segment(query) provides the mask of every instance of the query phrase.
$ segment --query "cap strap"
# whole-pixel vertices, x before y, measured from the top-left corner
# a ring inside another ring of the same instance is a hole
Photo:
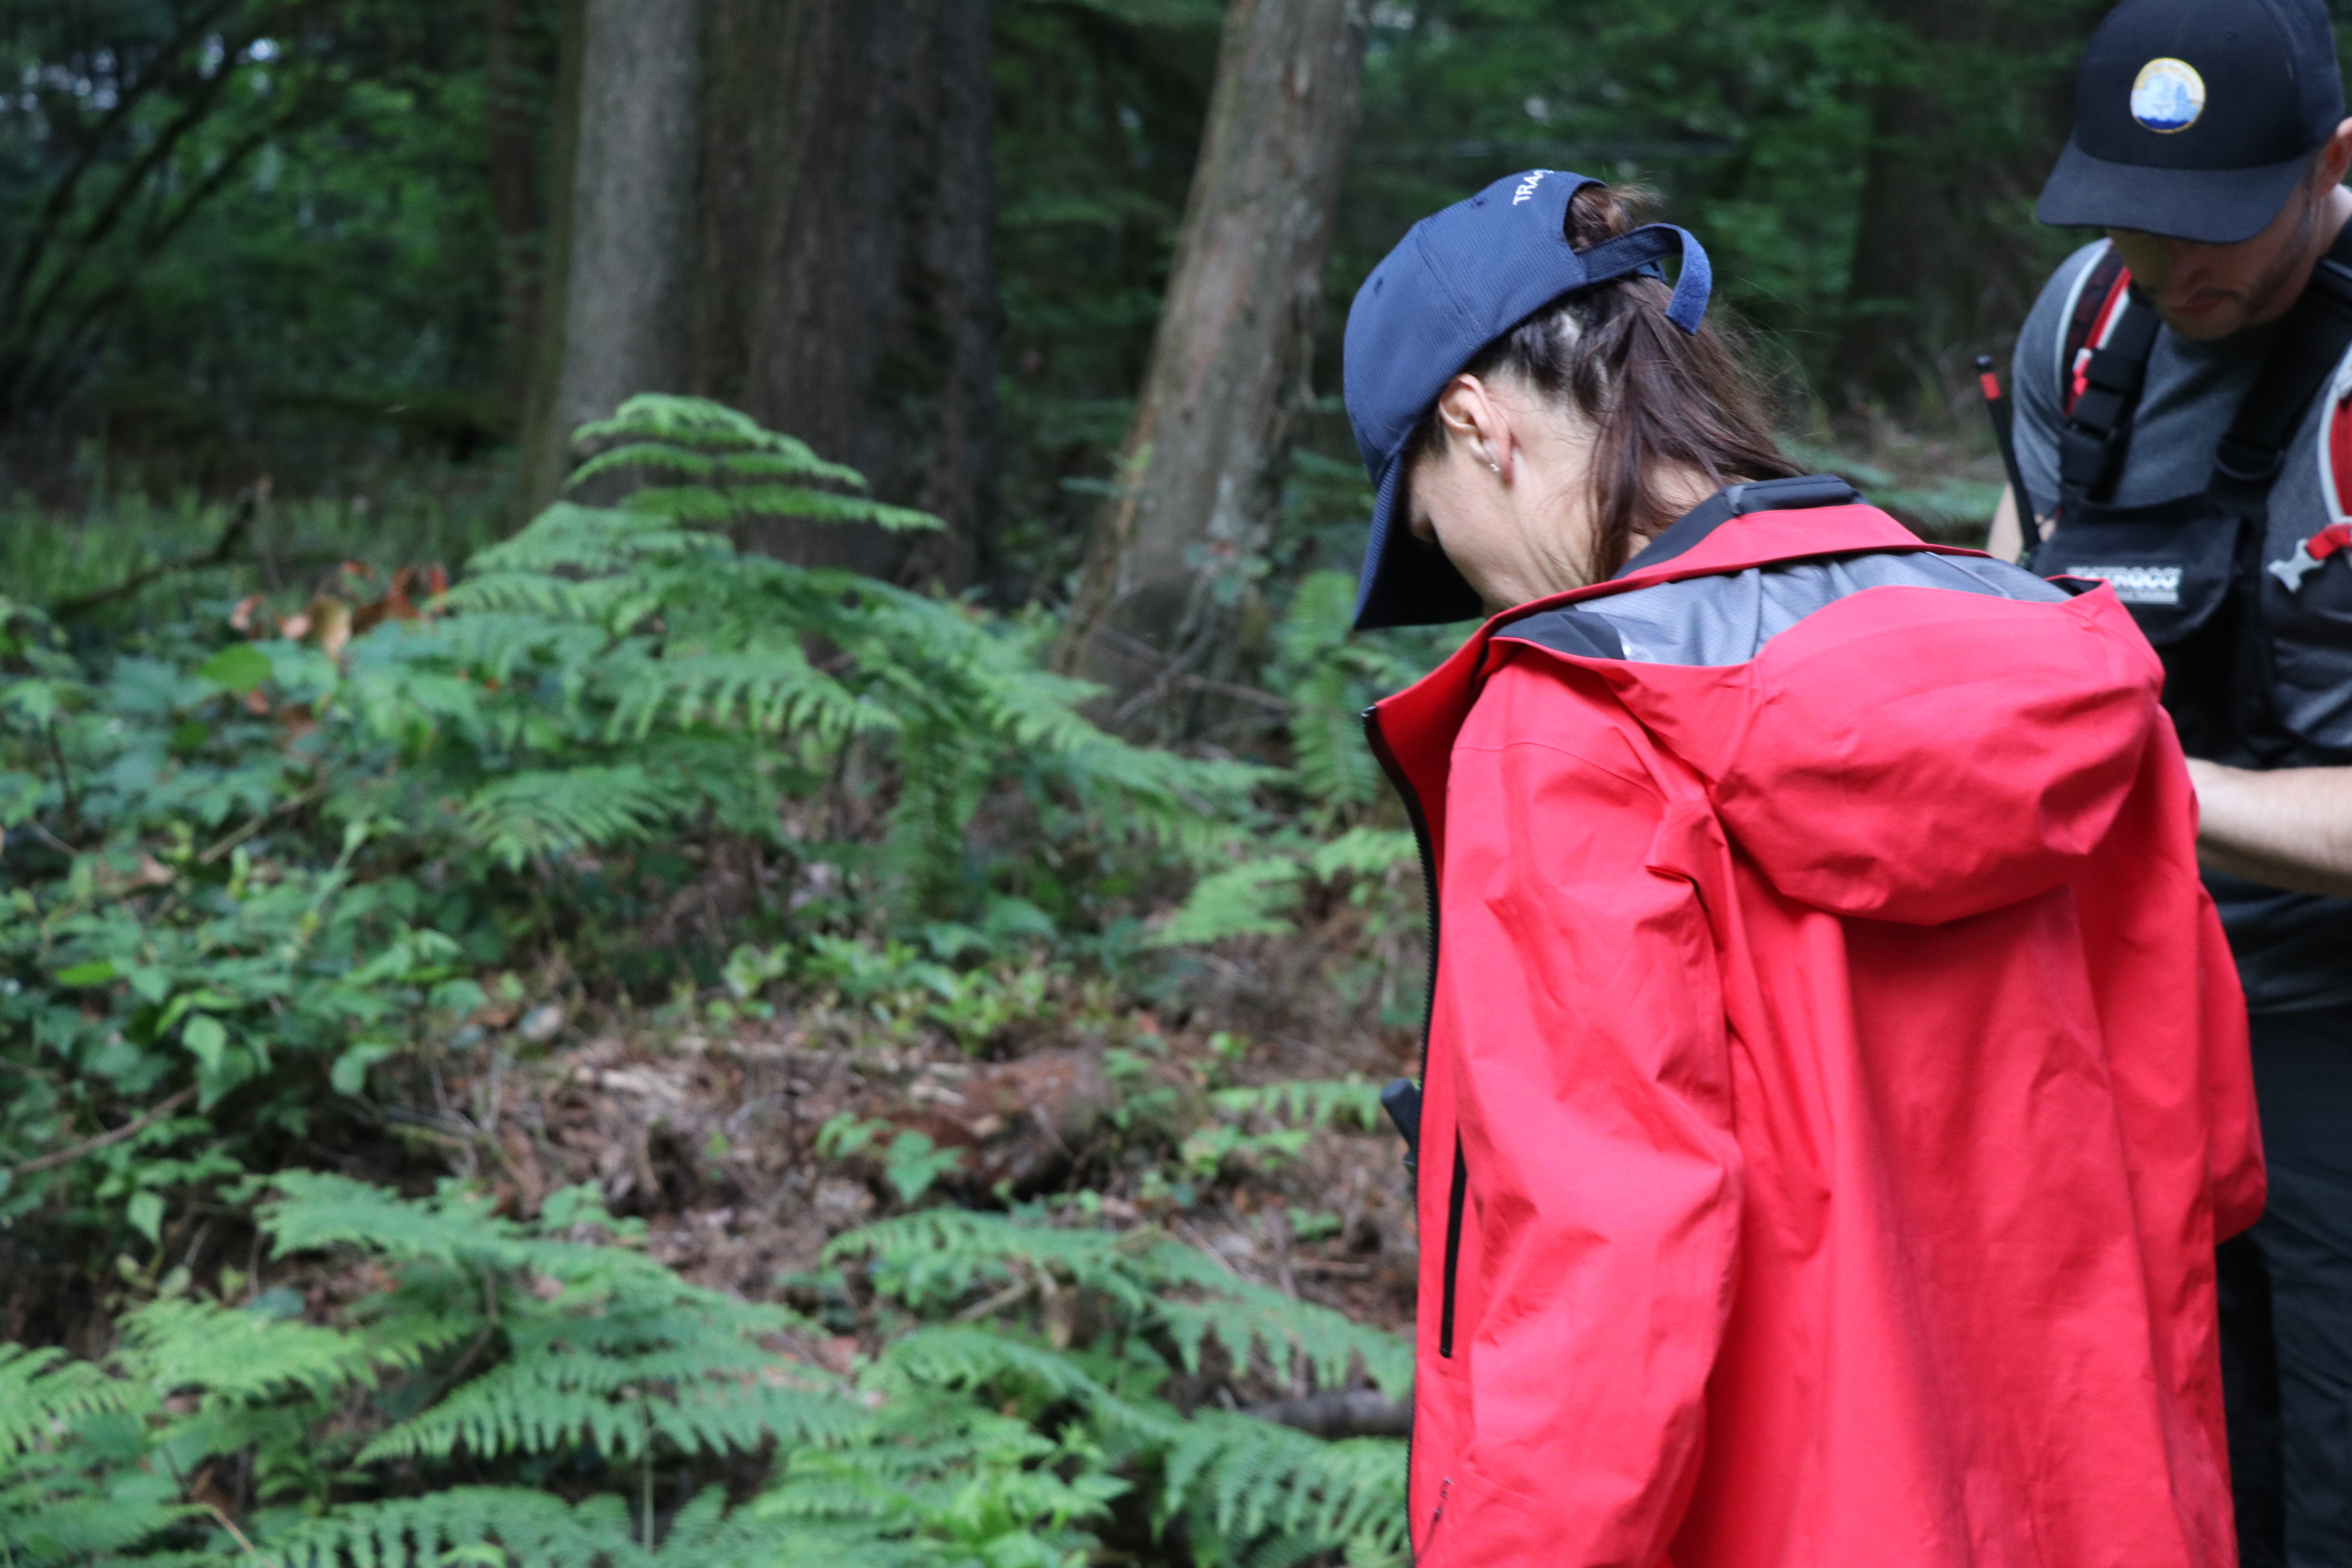
[[[1705,249],[1694,237],[1677,226],[1652,223],[1577,253],[1586,270],[1588,287],[1640,270],[1652,263],[1678,253],[1682,263],[1667,311],[1668,319],[1687,333],[1696,333],[1711,292],[1711,268]]]

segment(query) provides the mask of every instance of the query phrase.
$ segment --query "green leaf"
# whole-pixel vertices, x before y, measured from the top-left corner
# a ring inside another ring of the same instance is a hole
[[[331,1084],[336,1092],[347,1096],[357,1096],[363,1090],[367,1072],[373,1064],[396,1054],[396,1047],[383,1043],[364,1043],[342,1052],[331,1068]]]
[[[111,962],[100,960],[79,964],[56,972],[55,978],[59,984],[71,987],[93,986],[104,984],[116,978],[118,972]]]
[[[267,656],[249,643],[238,643],[223,648],[196,669],[196,675],[211,681],[232,695],[243,696],[257,689],[272,674],[272,666]]]
[[[227,1044],[227,1032],[219,1020],[208,1015],[198,1015],[189,1019],[182,1034],[183,1044],[197,1059],[204,1073],[209,1075],[217,1074],[221,1069],[223,1056]]]
[[[164,1205],[160,1196],[151,1191],[142,1191],[133,1194],[129,1203],[128,1215],[129,1222],[152,1244],[160,1243],[160,1229],[164,1211]]]
[[[885,1174],[905,1203],[915,1204],[940,1175],[961,1166],[961,1152],[954,1149],[937,1149],[929,1135],[911,1131],[899,1133],[888,1149]]]

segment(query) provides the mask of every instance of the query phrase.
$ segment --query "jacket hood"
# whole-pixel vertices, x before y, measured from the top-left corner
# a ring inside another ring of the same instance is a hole
[[[1959,919],[2031,898],[2079,874],[2134,788],[2145,750],[2160,724],[2160,667],[2110,592],[2061,604],[2016,602],[1931,588],[1885,587],[1838,602],[1779,635],[1755,658],[1738,666],[1693,668],[1621,663],[1604,671],[1629,712],[1703,778],[1730,839],[1781,892],[1840,914],[1925,924]]]
[[[1485,679],[1507,657],[1545,657],[1589,668],[1608,683],[1627,711],[1703,781],[1727,835],[1774,887],[1793,899],[1839,914],[1921,924],[1960,919],[2032,897],[2078,875],[2131,793],[2147,744],[2168,723],[2158,705],[2162,667],[2109,588],[2074,597],[1980,552],[1927,544],[1873,507],[1854,503],[1737,516],[1664,562],[1497,616],[1426,680],[1378,706],[1375,732],[1429,812],[1433,838],[1440,840],[1451,742]],[[1661,650],[1633,607],[1666,584],[1684,592],[1672,615],[1676,629],[1715,618],[1706,652]],[[1804,570],[1837,582],[1792,611],[1785,600]],[[1731,613],[1715,584],[1743,585],[1751,602]],[[1723,624],[1754,643],[1724,653]]]

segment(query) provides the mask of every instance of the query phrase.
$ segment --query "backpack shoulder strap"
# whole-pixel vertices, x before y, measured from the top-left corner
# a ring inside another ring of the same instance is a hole
[[[2078,274],[2068,293],[2056,366],[2060,407],[2070,411],[2084,388],[2084,374],[2091,349],[2106,342],[2126,300],[2132,278],[2120,254],[2111,243],[2104,243],[2100,254]]]
[[[2059,513],[2063,518],[2085,500],[2101,500],[2113,489],[2128,446],[2132,418],[2139,399],[2160,320],[2111,247],[2096,267],[2114,263],[2114,274],[2086,329],[2084,346],[2077,351],[2072,385],[2059,439]],[[2084,303],[2078,300],[2076,315],[2084,313]],[[2095,297],[2086,286],[2084,300]]]
[[[2329,524],[2352,521],[2352,512],[2347,512],[2347,501],[2352,501],[2352,351],[2347,352],[2326,395],[2328,405],[2316,451],[2320,483]]]
[[[2312,402],[2331,381],[2352,342],[2352,225],[2347,225],[2315,267],[2305,290],[2280,326],[2278,337],[2218,447],[2209,492],[2226,499],[2254,500],[2265,495],[2280,473],[2285,453]]]

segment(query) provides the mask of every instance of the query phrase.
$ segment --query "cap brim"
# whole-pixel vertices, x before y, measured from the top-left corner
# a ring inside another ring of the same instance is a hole
[[[2177,169],[2114,163],[2091,157],[2070,139],[2043,189],[2035,212],[2040,222],[2054,226],[2130,229],[2203,243],[2235,244],[2254,237],[2276,216],[2297,182],[2310,168],[2309,153],[2273,165],[2240,170]]]
[[[1403,511],[1405,462],[1402,456],[1392,458],[1381,476],[1360,584],[1355,630],[1370,630],[1397,626],[1431,625],[1480,618],[1484,613],[1483,602],[1437,546],[1415,539]]]

